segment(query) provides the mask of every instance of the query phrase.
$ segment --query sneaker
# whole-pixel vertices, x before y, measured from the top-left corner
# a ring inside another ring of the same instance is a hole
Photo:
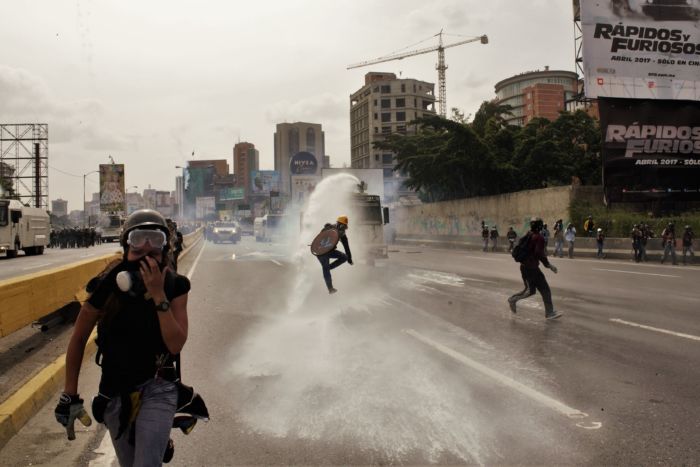
[[[516,309],[516,301],[512,299],[512,297],[508,299],[508,301],[511,312],[515,314],[517,310]]]
[[[337,292],[337,289],[331,287],[331,288],[328,289],[329,294],[333,294]]]
[[[169,439],[168,444],[165,451],[163,459],[163,463],[169,463],[172,459],[174,455],[174,443],[172,439]]]
[[[558,311],[553,311],[552,313],[546,314],[545,318],[548,320],[552,320],[560,318],[563,314],[562,312]]]

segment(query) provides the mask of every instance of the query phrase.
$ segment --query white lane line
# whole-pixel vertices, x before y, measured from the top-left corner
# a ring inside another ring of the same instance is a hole
[[[273,263],[279,266],[283,266],[283,264],[282,263],[278,261],[273,259],[274,260],[269,260]]]
[[[653,327],[623,320],[619,319],[611,319],[609,321],[621,324],[657,332],[672,335],[678,337],[699,341],[700,341],[700,337],[698,336],[676,332],[660,328]]]
[[[447,355],[471,368],[532,399],[556,411],[568,418],[577,420],[587,418],[588,414],[580,411],[522,384],[470,358],[424,336],[412,329],[404,329],[403,332]],[[598,429],[602,427],[602,422],[580,422],[575,425],[585,429]]]
[[[652,273],[639,272],[633,271],[618,270],[610,269],[602,269],[594,268],[591,270],[597,271],[601,271],[614,272],[631,274],[640,275],[645,275],[665,277],[678,278],[682,276],[664,274]]]
[[[37,268],[47,266],[53,264],[49,262],[50,263],[43,263],[36,265],[23,268],[21,269],[24,270],[28,270]]]
[[[460,276],[461,279],[468,281],[484,283],[490,283],[495,284],[498,282],[492,281],[484,280],[466,277]]]
[[[482,256],[477,256],[459,255],[459,258],[467,258],[483,260],[491,261],[495,261],[502,262],[502,261],[507,258],[494,258]]]
[[[194,272],[202,254],[206,246],[206,242],[205,242],[202,247],[198,255],[187,274],[187,279],[192,279]]]

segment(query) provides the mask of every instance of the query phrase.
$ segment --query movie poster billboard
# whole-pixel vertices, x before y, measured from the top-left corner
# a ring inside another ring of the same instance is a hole
[[[125,185],[124,170],[124,164],[99,164],[100,186],[100,210],[103,212],[126,212],[126,207]]]
[[[656,199],[689,200],[700,200],[700,102],[663,101],[620,99],[601,99],[599,103],[603,144],[602,150],[603,164],[603,179],[607,200],[612,202],[627,201],[640,201]]]
[[[583,40],[583,52],[586,96],[590,98],[605,97],[678,100],[700,100],[700,0],[579,0]]]
[[[279,171],[263,170],[261,171],[251,171],[250,177],[251,183],[251,193],[268,195],[270,191],[280,191],[280,175]]]

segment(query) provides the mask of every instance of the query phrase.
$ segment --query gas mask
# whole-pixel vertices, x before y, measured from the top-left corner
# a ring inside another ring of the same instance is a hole
[[[121,291],[132,297],[141,298],[145,296],[147,292],[140,270],[141,264],[145,257],[144,257],[134,261],[123,260],[121,267],[120,266],[121,271],[117,274],[115,279],[118,287]],[[162,265],[159,264],[159,269],[163,269]]]

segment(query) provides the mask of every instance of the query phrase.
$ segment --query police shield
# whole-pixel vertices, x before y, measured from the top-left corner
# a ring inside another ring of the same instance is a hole
[[[339,235],[337,229],[328,229],[322,231],[316,236],[311,245],[311,253],[316,256],[325,254],[333,250],[336,246],[339,240]]]

